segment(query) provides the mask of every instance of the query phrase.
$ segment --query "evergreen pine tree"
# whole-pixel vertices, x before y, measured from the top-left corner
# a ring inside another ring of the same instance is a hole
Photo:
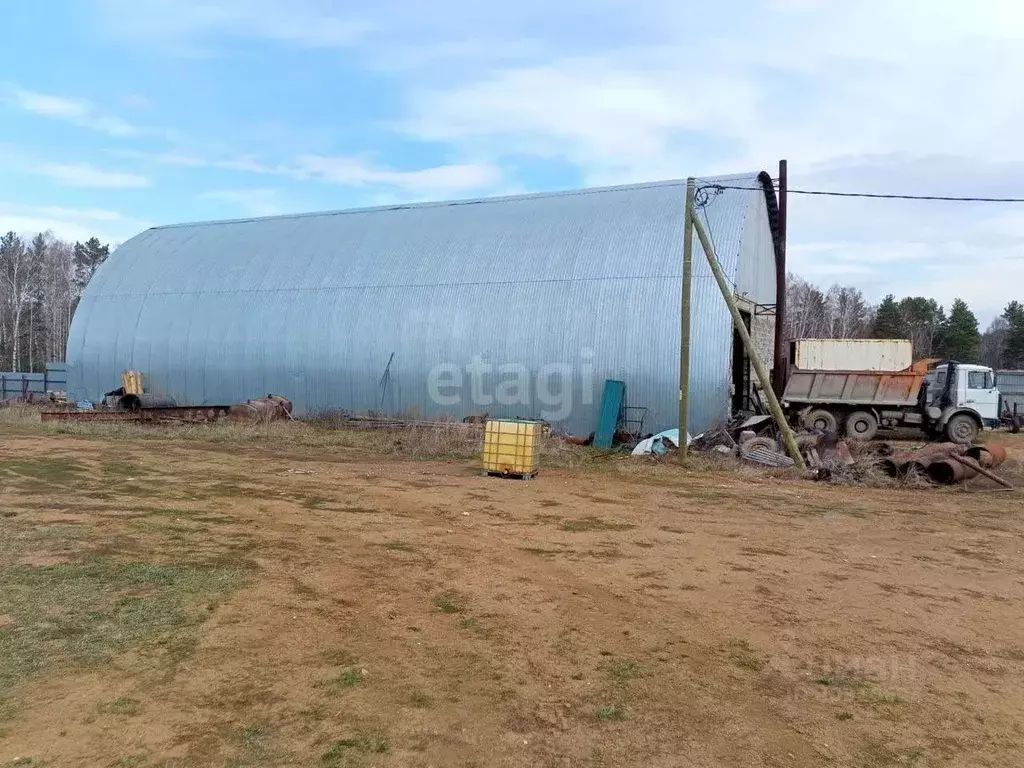
[[[89,282],[96,270],[109,256],[110,248],[108,244],[103,244],[95,237],[91,237],[84,243],[76,242],[74,246],[74,256],[76,272],[76,280],[82,288]]]
[[[1001,358],[1001,364],[1004,368],[1013,369],[1024,369],[1024,305],[1015,300],[1009,303],[1004,311],[1003,316],[1008,324],[1005,334]]]
[[[977,318],[964,301],[958,298],[953,302],[949,316],[943,327],[941,353],[947,358],[961,362],[970,363],[976,362],[978,358],[981,337],[978,328]]]
[[[907,330],[894,296],[890,293],[881,301],[876,310],[871,334],[873,338],[882,339],[896,339],[907,338]]]

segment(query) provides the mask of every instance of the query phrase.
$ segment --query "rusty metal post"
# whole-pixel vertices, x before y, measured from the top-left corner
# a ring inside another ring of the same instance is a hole
[[[775,255],[776,275],[776,288],[773,373],[773,386],[776,396],[781,398],[785,389],[787,374],[787,359],[785,334],[787,271],[786,262],[788,201],[788,163],[785,158],[779,161],[778,216],[778,242]]]
[[[696,231],[712,272],[733,318],[733,324],[740,337],[763,390],[768,400],[769,408],[781,434],[788,453],[798,469],[805,472],[806,466],[792,430],[787,422],[779,401],[772,389],[770,378],[762,360],[758,354],[741,315],[725,275],[722,270],[707,232],[697,216],[691,217],[693,227]]]
[[[691,177],[687,179],[683,241],[683,257],[681,311],[681,332],[678,423],[679,435],[678,455],[685,460],[688,452],[687,442],[688,424],[690,353],[691,329],[691,311],[693,231],[692,222],[694,209],[695,179]]]

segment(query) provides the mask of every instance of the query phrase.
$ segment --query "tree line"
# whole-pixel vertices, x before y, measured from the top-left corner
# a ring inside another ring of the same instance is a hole
[[[929,358],[953,359],[967,363],[978,363],[1001,369],[1024,369],[1024,304],[1016,300],[1010,301],[1001,315],[995,318],[984,333],[980,331],[977,318],[966,302],[958,298],[950,305],[949,312],[933,298],[914,296],[899,298],[892,294],[887,295],[876,305],[872,305],[858,288],[836,284],[824,290],[791,272],[787,281],[785,333],[787,339],[812,338],[895,338],[912,340],[914,359]]]
[[[83,290],[99,266],[109,255],[111,247],[94,237],[83,242],[69,242],[58,238],[49,232],[37,234],[28,240],[11,231],[0,237],[0,369],[15,371],[41,371],[47,362],[64,360],[71,319]]]

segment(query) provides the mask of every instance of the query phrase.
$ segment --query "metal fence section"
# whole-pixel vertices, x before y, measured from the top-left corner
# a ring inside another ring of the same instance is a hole
[[[1024,371],[1016,370],[998,370],[996,374],[996,384],[1000,394],[1003,410],[1013,412],[1016,405],[1016,413],[1024,414]]]
[[[43,372],[0,372],[0,400],[25,399],[23,400],[36,399],[44,396],[49,392],[65,391],[67,382],[67,371],[65,363],[48,363]]]

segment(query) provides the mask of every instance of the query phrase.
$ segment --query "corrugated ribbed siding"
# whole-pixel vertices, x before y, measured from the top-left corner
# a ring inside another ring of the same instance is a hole
[[[488,365],[523,365],[534,381],[554,364],[573,369],[572,411],[556,425],[579,433],[592,430],[604,378],[626,380],[629,404],[651,408],[647,427],[654,430],[675,426],[678,391],[680,284],[685,183],[672,182],[580,192],[165,227],[148,230],[118,248],[87,288],[74,319],[68,347],[69,386],[78,397],[96,398],[116,386],[121,369],[141,369],[150,390],[172,394],[184,403],[229,403],[271,392],[289,395],[300,414],[340,406],[355,411],[374,409],[433,417],[487,411],[496,416],[541,416],[544,406],[531,391],[528,406],[473,403],[467,375],[461,403],[440,406],[428,397],[427,374],[440,363],[466,367],[477,357]],[[699,431],[724,418],[728,399],[731,335],[728,313],[698,244],[695,251],[691,424]],[[728,190],[704,210],[725,271],[734,282],[751,200],[762,192]],[[378,384],[393,352],[387,393]],[[756,175],[730,178],[754,189]],[[494,393],[498,378],[484,379],[484,392]]]

